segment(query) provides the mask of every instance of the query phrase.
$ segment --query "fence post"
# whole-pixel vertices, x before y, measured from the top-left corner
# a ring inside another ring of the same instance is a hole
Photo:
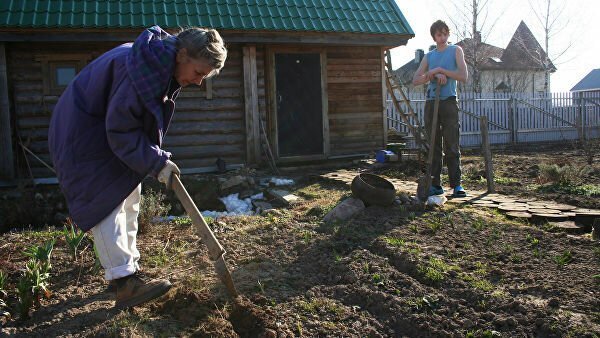
[[[584,146],[585,138],[584,128],[583,111],[584,100],[582,94],[579,94],[579,104],[576,123],[577,131],[580,143],[580,146],[582,147]]]
[[[482,151],[484,158],[485,166],[487,181],[487,185],[488,193],[495,193],[494,174],[493,168],[492,157],[490,148],[488,128],[488,117],[484,115],[480,117],[480,126],[482,141]]]
[[[516,99],[511,95],[510,99],[509,100],[509,122],[510,138],[511,144],[515,145],[517,143],[518,139],[518,123],[516,120],[517,111],[516,110]]]

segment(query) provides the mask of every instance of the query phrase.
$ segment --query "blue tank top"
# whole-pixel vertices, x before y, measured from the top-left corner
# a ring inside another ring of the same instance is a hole
[[[429,70],[439,67],[452,71],[457,71],[456,52],[456,45],[448,45],[444,51],[440,52],[436,49],[435,49],[426,54]],[[440,88],[440,99],[446,99],[453,96],[457,96],[456,85],[457,87],[457,81],[448,77],[447,83]],[[430,81],[430,82],[427,88],[427,94],[426,96],[427,100],[435,100],[435,93],[437,85],[437,81]]]

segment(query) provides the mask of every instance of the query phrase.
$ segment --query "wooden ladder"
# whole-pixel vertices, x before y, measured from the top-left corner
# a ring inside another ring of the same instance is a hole
[[[418,118],[412,107],[408,98],[403,90],[399,80],[394,73],[392,68],[390,51],[388,50],[386,53],[385,69],[386,73],[386,86],[396,110],[399,114],[403,124],[407,126],[411,134],[414,136],[417,147],[421,150],[428,150],[428,143],[423,141],[426,139]],[[408,108],[408,112],[403,110],[395,93],[399,93],[402,98],[402,100]],[[411,116],[415,122],[414,126],[410,120]]]

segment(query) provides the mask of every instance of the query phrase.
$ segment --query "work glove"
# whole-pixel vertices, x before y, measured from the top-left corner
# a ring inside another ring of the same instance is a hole
[[[159,173],[157,179],[158,177],[159,182],[164,183],[168,189],[172,188],[171,187],[171,178],[173,173],[180,175],[180,170],[177,165],[173,162],[169,160],[167,160],[164,167],[163,168]]]

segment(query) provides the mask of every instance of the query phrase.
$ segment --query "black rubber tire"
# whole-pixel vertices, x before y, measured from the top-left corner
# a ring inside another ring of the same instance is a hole
[[[395,198],[396,194],[395,188],[391,182],[377,175],[365,173],[363,173],[356,176],[352,181],[351,188],[354,197],[361,199],[367,206],[371,205],[388,206],[392,204]]]

